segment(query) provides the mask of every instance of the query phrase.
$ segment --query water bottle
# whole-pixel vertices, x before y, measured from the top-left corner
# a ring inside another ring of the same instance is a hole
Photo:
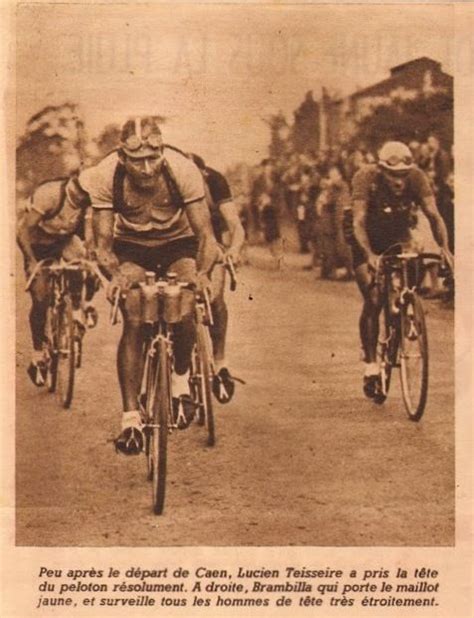
[[[176,274],[171,272],[167,274],[168,279],[168,283],[164,289],[164,318],[167,323],[175,323],[181,321],[181,304],[182,296],[181,289],[178,283]]]
[[[142,293],[141,296],[142,303],[141,304],[141,309],[142,321],[146,323],[152,323],[156,321],[158,317],[158,296],[155,283],[156,279],[155,273],[151,271],[147,271],[145,274],[145,283],[140,284]]]

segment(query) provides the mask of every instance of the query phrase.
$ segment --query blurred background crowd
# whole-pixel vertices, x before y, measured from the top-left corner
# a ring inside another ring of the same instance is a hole
[[[336,147],[325,148],[317,152],[310,150],[304,153],[293,152],[288,156],[264,159],[259,165],[254,167],[248,198],[243,205],[243,216],[250,243],[268,243],[276,254],[284,237],[288,236],[288,226],[296,231],[297,251],[311,256],[306,268],[320,268],[320,277],[341,280],[352,278],[351,254],[343,235],[344,211],[351,209],[351,180],[358,169],[376,161],[376,153],[362,144],[352,148]],[[410,140],[409,145],[416,163],[427,175],[435,193],[438,208],[447,226],[451,248],[454,252],[454,178],[452,153],[444,149],[435,135],[429,135],[426,141]],[[419,225],[425,237],[425,250],[434,250],[433,241],[424,216],[419,212]]]
[[[312,91],[307,92],[289,121],[281,111],[259,119],[268,126],[269,142],[258,165],[242,159],[226,169],[220,169],[228,178],[246,230],[248,245],[268,247],[278,261],[287,253],[308,254],[304,268],[314,269],[318,277],[340,280],[352,279],[351,254],[343,235],[344,211],[350,209],[351,180],[358,169],[374,162],[379,148],[386,140],[399,140],[409,145],[417,165],[427,174],[434,190],[438,208],[447,226],[451,248],[454,252],[453,78],[443,71],[439,62],[423,57],[392,68],[389,78],[344,97],[322,88],[320,97],[315,98]],[[60,105],[45,107],[30,118],[23,133],[17,139],[17,192],[19,204],[44,180],[70,175],[98,161],[119,145],[120,126],[114,123],[104,126],[99,135],[91,137],[79,106],[72,101]],[[426,251],[437,250],[426,218],[420,214],[419,227],[423,236]],[[165,141],[167,117],[154,116],[164,127]],[[431,285],[436,287],[435,276]]]

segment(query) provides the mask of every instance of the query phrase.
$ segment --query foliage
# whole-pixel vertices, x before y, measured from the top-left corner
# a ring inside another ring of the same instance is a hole
[[[87,138],[83,122],[79,116],[78,105],[69,102],[58,106],[47,106],[29,119],[25,132],[19,139],[16,153],[17,175],[17,188],[20,196],[26,196],[40,183],[46,180],[70,175],[79,169],[82,163],[87,157]]]
[[[271,139],[269,147],[269,156],[272,158],[280,158],[287,152],[289,147],[288,142],[288,137],[290,132],[290,128],[283,113],[280,111],[276,114],[272,115],[265,119],[262,120],[270,127]]]
[[[317,151],[319,147],[320,133],[319,123],[320,117],[320,113],[319,104],[314,100],[312,91],[308,91],[305,96],[305,99],[294,113],[294,123],[292,129],[292,139],[294,150],[299,153],[303,153],[309,150]]]
[[[374,109],[372,113],[358,122],[354,142],[362,142],[372,149],[376,149],[385,141],[389,139],[400,140],[408,143],[410,140],[425,141],[428,136],[433,133],[438,136],[445,147],[450,147],[453,142],[453,97],[443,92],[437,92],[429,96],[419,95],[413,99],[401,100],[394,100],[387,104],[380,105]]]
[[[121,129],[119,125],[115,123],[111,123],[106,125],[98,137],[93,140],[97,151],[98,158],[102,158],[118,147],[120,143],[120,137]]]

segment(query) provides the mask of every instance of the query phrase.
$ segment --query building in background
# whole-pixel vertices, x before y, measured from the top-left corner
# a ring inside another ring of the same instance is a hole
[[[452,141],[452,126],[453,106],[445,103],[453,100],[453,77],[443,71],[440,63],[427,57],[422,57],[394,67],[390,70],[390,77],[380,82],[357,91],[347,97],[331,100],[323,90],[321,105],[325,119],[317,130],[319,135],[323,129],[326,134],[320,138],[323,143],[330,145],[347,144],[356,136],[361,125],[378,110],[397,107],[402,108],[404,104],[412,102],[412,109],[417,101],[421,103],[429,99],[435,106],[436,117],[432,120],[441,130],[441,138],[447,147]],[[427,135],[419,135],[419,139],[425,139]],[[429,131],[428,127],[420,131]],[[439,98],[439,105],[436,104]]]

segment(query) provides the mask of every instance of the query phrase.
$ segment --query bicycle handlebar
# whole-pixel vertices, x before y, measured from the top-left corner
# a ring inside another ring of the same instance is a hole
[[[214,324],[212,314],[211,302],[209,293],[207,289],[198,290],[196,284],[192,282],[177,282],[173,283],[183,289],[194,292],[196,296],[204,305],[208,321],[211,326]],[[133,289],[139,289],[145,284],[137,282],[133,284],[128,288],[124,289],[119,286],[115,288],[111,299],[112,305],[110,315],[110,323],[113,325],[117,324],[118,320],[118,312],[120,300],[126,297],[126,291]],[[159,280],[147,285],[156,288],[157,292],[164,282],[165,286],[168,282]]]
[[[96,276],[104,287],[108,282],[105,276],[104,276],[95,262],[82,258],[70,261],[66,261],[61,258],[59,262],[52,258],[45,258],[37,263],[30,276],[25,287],[25,291],[29,291],[30,287],[42,268],[46,269],[50,272],[71,271],[75,271],[83,269],[88,269]]]
[[[398,260],[412,260],[416,259],[423,260],[428,259],[438,261],[440,262],[443,261],[443,257],[439,254],[426,252],[426,253],[404,252],[398,254],[390,255],[384,255],[380,256],[380,261],[382,264],[387,263],[394,262]]]
[[[225,266],[228,271],[230,275],[230,289],[231,291],[235,291],[237,286],[237,282],[235,266],[231,257],[227,256],[225,259]]]

